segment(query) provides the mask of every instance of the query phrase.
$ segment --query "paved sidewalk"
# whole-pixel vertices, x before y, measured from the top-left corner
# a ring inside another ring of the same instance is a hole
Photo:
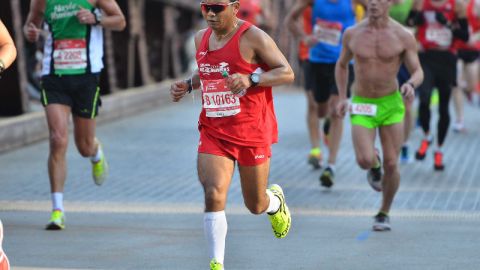
[[[66,186],[67,229],[60,232],[43,231],[50,212],[49,189],[46,166],[48,143],[43,142],[0,155],[0,215],[5,227],[4,247],[15,269],[208,269],[202,221],[203,193],[197,180],[195,167],[198,136],[196,125],[200,108],[199,94],[193,99],[189,98],[178,104],[171,104],[146,113],[99,126],[97,135],[102,140],[111,170],[110,179],[101,187],[96,187],[91,180],[89,163],[75,152],[72,139],[68,153],[68,180]],[[320,188],[318,181],[320,171],[313,171],[305,161],[309,149],[305,123],[305,99],[301,90],[281,91],[275,93],[280,142],[273,147],[271,182],[279,183],[283,187],[293,214],[292,230],[285,240],[274,239],[267,217],[249,215],[244,208],[237,173],[230,189],[227,212],[229,231],[227,238],[226,269],[477,269],[480,264],[478,238],[480,234],[480,159],[476,156],[480,151],[480,118],[467,120],[468,132],[463,134],[449,133],[445,148],[446,172],[433,172],[433,152],[429,152],[425,161],[401,166],[402,183],[391,213],[393,231],[386,233],[370,233],[372,218],[380,203],[380,195],[372,190],[366,182],[365,175],[355,164],[348,120],[337,165],[337,182],[331,190]],[[412,134],[412,146],[419,146],[420,130]],[[467,107],[468,116],[479,114],[480,108]]]

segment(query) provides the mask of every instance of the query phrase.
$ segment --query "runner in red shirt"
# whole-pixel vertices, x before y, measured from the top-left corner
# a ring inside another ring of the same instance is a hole
[[[456,83],[456,66],[457,58],[453,41],[456,39],[469,40],[468,25],[465,10],[465,3],[461,0],[415,0],[407,22],[411,26],[417,26],[417,38],[420,44],[420,49],[419,56],[422,67],[425,73],[425,78],[422,84],[418,88],[420,102],[419,105],[419,120],[424,133],[424,137],[418,150],[415,156],[417,160],[421,160],[425,159],[428,149],[433,140],[430,130],[430,120],[431,116],[430,107],[431,95],[434,88],[438,88],[439,98],[439,118],[437,128],[437,135],[436,146],[434,154],[434,170],[442,171],[444,167],[442,147],[445,141],[450,123],[449,104],[452,88]]]
[[[3,226],[1,220],[0,221],[0,270],[10,270],[10,266],[9,261],[7,257],[2,248],[3,234]]]
[[[303,84],[307,100],[307,114],[306,119],[311,148],[308,155],[308,163],[313,166],[314,169],[320,169],[322,164],[322,154],[320,146],[320,139],[322,135],[320,131],[320,121],[317,115],[318,107],[314,97],[313,77],[311,65],[309,59],[309,46],[304,41],[300,40],[298,50],[299,63],[303,73]],[[302,18],[303,29],[308,36],[312,33],[312,7],[310,6],[303,11]],[[291,13],[294,9],[290,9],[290,13],[286,16],[285,23],[288,25],[292,17]]]
[[[479,79],[478,75],[480,48],[480,0],[469,0],[467,7],[467,16],[469,27],[469,41],[467,42],[457,39],[454,44],[455,48],[458,50],[459,68],[458,84],[453,93],[453,97],[456,119],[452,129],[457,132],[461,132],[465,131],[464,118],[464,109],[463,104],[465,93],[470,101],[472,101]]]
[[[204,227],[209,249],[211,269],[223,269],[225,243],[227,224],[224,210],[229,186],[237,163],[239,170],[245,204],[252,214],[268,213],[275,236],[281,238],[286,236],[290,228],[291,220],[282,189],[277,185],[272,185],[267,189],[272,144],[278,140],[276,119],[273,104],[272,86],[293,82],[294,75],[290,65],[273,40],[263,31],[247,22],[236,18],[240,5],[238,1],[218,0],[205,0],[201,5],[203,15],[209,27],[198,32],[195,37],[197,51],[196,56],[198,68],[192,77],[186,80],[176,82],[171,85],[171,98],[176,103],[188,92],[201,86],[202,102],[203,107],[199,119],[200,140],[198,150],[198,174],[205,193],[205,204]]]

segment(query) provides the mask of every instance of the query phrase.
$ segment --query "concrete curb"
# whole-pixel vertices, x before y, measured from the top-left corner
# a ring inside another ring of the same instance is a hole
[[[97,121],[101,123],[107,122],[119,119],[157,107],[170,101],[168,90],[172,80],[167,80],[160,83],[131,89],[102,97],[102,106]],[[16,148],[46,139],[48,136],[48,129],[45,117],[45,112],[36,112],[28,113],[18,116],[0,120],[0,153],[12,150]]]

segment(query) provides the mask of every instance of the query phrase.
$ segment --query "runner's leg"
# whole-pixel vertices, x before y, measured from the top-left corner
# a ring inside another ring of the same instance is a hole
[[[49,129],[49,141],[50,149],[48,161],[48,168],[51,190],[52,193],[59,192],[63,193],[66,176],[66,154],[68,143],[68,128],[69,118],[71,111],[69,106],[58,104],[51,104],[45,107],[46,116]]]
[[[362,169],[367,170],[371,169],[377,164],[378,160],[375,153],[375,149],[374,145],[376,134],[376,129],[372,129],[366,128],[362,126],[356,125],[352,125],[352,138],[355,152],[356,160],[358,164]]]
[[[199,153],[198,158],[197,165],[199,180],[202,185],[204,190],[205,200],[204,230],[207,241],[209,254],[211,260],[215,260],[222,264],[224,263],[225,241],[228,227],[226,217],[224,211],[227,197],[228,189],[230,185],[235,165],[233,160],[226,157],[209,154]]]
[[[380,209],[381,212],[388,214],[395,195],[399,186],[400,176],[398,168],[398,160],[400,151],[403,141],[403,123],[398,123],[392,125],[380,127],[380,138],[382,146],[384,175],[383,178],[383,196],[382,205]]]

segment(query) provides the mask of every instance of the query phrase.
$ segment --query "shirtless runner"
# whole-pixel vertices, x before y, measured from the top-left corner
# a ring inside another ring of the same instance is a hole
[[[423,72],[419,63],[417,52],[417,46],[414,36],[398,23],[389,17],[389,8],[392,4],[392,0],[369,0],[367,7],[367,18],[358,24],[346,30],[340,57],[336,65],[335,76],[339,91],[340,100],[336,113],[343,117],[350,108],[353,141],[357,163],[363,169],[368,170],[367,179],[373,189],[383,193],[382,204],[378,213],[374,218],[373,230],[378,231],[390,230],[389,218],[388,214],[396,192],[399,186],[400,176],[397,163],[403,140],[403,122],[405,111],[402,95],[407,98],[414,98],[414,89],[423,81]],[[351,107],[347,98],[348,66],[353,57],[354,61],[355,80]],[[402,63],[405,64],[411,76],[403,85],[399,86],[396,77]],[[384,175],[382,171],[382,166],[379,153],[374,145],[378,128],[382,147]]]

